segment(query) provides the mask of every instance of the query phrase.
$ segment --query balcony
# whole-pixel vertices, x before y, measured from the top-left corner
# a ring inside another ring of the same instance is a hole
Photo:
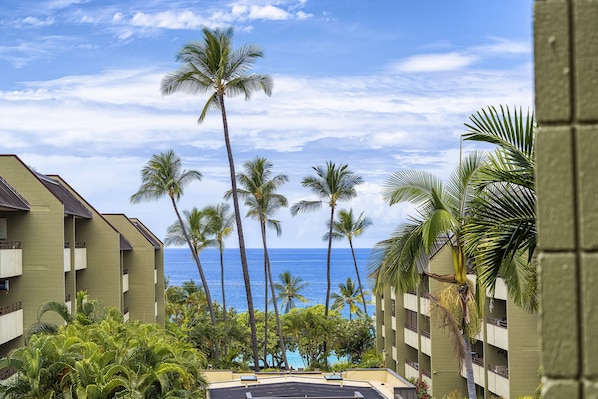
[[[124,293],[128,291],[129,289],[129,278],[128,271],[126,268],[124,271],[123,269],[122,282],[122,292]]]
[[[488,368],[488,390],[499,396],[509,399],[509,389],[508,370],[507,366],[490,365]]]
[[[0,344],[3,344],[18,337],[23,335],[23,310],[20,302],[17,302],[10,305],[6,305],[0,308]]]
[[[472,361],[474,380],[476,384],[483,387],[485,386],[484,371],[484,363],[483,358],[475,356],[472,357]],[[466,370],[464,364],[461,369],[461,375],[466,379]]]
[[[22,275],[22,251],[20,242],[0,241],[0,277],[2,278],[18,276]]]
[[[487,295],[488,297],[492,297],[496,299],[507,300],[508,298],[506,286],[503,279],[501,278],[497,278],[496,280],[494,294],[495,295],[491,296],[489,290],[487,290]]]
[[[421,371],[421,377],[422,381],[426,382],[426,383],[428,386],[428,391],[431,391],[432,387],[432,379],[430,371],[423,369]]]
[[[154,285],[157,284],[158,280],[158,274],[156,269],[154,269]]]
[[[429,356],[431,356],[431,346],[430,333],[427,331],[422,331],[421,336],[421,351],[425,354]]]
[[[65,305],[70,313],[72,313],[72,305],[71,296],[72,295],[69,294],[65,295]]]
[[[128,322],[130,318],[129,314],[129,310],[126,306],[123,312],[123,320],[124,322]]]
[[[419,379],[420,376],[419,371],[419,364],[416,362],[406,359],[405,362],[405,378],[410,379],[408,378]]]
[[[87,267],[87,253],[86,244],[83,242],[77,242],[75,245],[74,259],[75,263],[75,270],[79,270],[86,269]]]
[[[70,272],[71,270],[71,262],[70,247],[68,242],[64,242],[64,255],[63,253],[64,260],[64,272]]]
[[[487,329],[486,334],[487,342],[492,345],[498,347],[502,349],[508,350],[508,338],[507,321],[503,319],[495,319],[489,318],[486,324]]]
[[[417,313],[418,312],[417,297],[415,293],[409,292],[407,292],[403,294],[403,299],[404,303],[403,304],[405,309],[408,309]]]
[[[430,316],[430,302],[429,297],[425,296],[421,296],[423,297],[420,297],[420,313],[427,316]]]
[[[405,323],[404,332],[404,340],[405,344],[409,345],[415,349],[419,349],[419,336],[416,327],[406,324]]]

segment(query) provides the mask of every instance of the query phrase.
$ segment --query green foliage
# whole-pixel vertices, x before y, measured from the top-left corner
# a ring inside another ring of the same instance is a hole
[[[332,333],[334,338],[332,345],[337,356],[341,357],[345,357],[355,365],[361,364],[363,354],[375,347],[375,336],[374,327],[370,319],[362,318],[352,320],[342,319],[338,320],[336,325]]]
[[[461,392],[455,389],[448,394],[444,396],[443,395],[443,399],[467,399],[467,397],[462,395]]]
[[[362,368],[384,368],[384,363],[383,354],[377,352],[375,348],[373,348],[363,353],[361,362],[358,366]]]
[[[31,336],[26,345],[11,352],[9,356],[0,359],[0,368],[10,368],[17,372],[15,376],[0,383],[0,396],[7,398],[107,398],[120,397],[143,398],[161,398],[166,397],[193,398],[204,394],[205,382],[199,372],[206,364],[204,356],[190,345],[183,342],[175,335],[152,325],[139,322],[123,323],[122,318],[112,308],[106,310],[104,319],[98,320],[96,311],[99,307],[95,301],[86,301],[87,305],[82,306],[79,316],[66,325],[58,328],[56,335],[36,334]]]

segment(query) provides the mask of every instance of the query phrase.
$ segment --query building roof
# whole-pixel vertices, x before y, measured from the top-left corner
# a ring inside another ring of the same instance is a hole
[[[37,176],[47,189],[55,195],[64,206],[65,214],[76,216],[87,219],[92,219],[92,213],[71,193],[58,181],[40,173],[36,173]]]
[[[345,399],[359,397],[370,399],[395,399],[399,393],[404,398],[416,398],[415,387],[399,375],[388,369],[352,369],[339,373],[290,372],[260,373],[237,374],[230,371],[205,371],[206,377],[209,383],[208,388],[208,399],[234,399],[315,398],[324,398]]]
[[[130,218],[131,223],[135,226],[140,233],[152,244],[155,249],[160,249],[162,243],[154,236],[152,232],[143,225],[138,219],[134,218]]]
[[[4,209],[17,210],[30,210],[30,206],[24,198],[5,180],[0,176],[0,210]]]

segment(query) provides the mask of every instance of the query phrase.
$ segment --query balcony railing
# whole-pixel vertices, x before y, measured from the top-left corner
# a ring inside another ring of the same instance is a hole
[[[489,318],[488,321],[488,323],[499,327],[506,328],[507,328],[507,322],[506,318],[498,319],[493,318]]]
[[[431,378],[431,372],[427,370],[423,369],[421,369],[420,372],[423,376],[425,376],[429,378]]]
[[[0,241],[0,250],[5,249],[21,249],[21,242],[17,241]]]
[[[4,278],[7,277],[12,277],[22,275],[22,255],[21,242],[15,241],[0,241],[0,277]]]
[[[5,315],[19,310],[22,309],[22,303],[21,301],[0,307],[0,315]]]
[[[413,368],[417,370],[419,370],[419,366],[418,362],[412,361],[408,359],[405,359],[405,364],[407,364]]]
[[[417,326],[414,326],[410,324],[406,323],[405,323],[404,327],[407,328],[407,329],[417,333],[418,331]]]
[[[507,366],[489,365],[488,370],[504,378],[509,379],[508,368]]]

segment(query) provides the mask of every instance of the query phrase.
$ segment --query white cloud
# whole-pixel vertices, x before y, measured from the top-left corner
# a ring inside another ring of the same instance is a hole
[[[55,23],[55,18],[51,16],[49,16],[44,19],[40,19],[36,17],[28,16],[29,17],[22,18],[19,22],[19,23],[27,26],[36,27],[44,27],[52,25]]]
[[[393,69],[397,72],[412,73],[433,72],[452,71],[470,66],[477,61],[478,57],[454,52],[449,53],[427,54],[421,54],[412,56],[400,61],[395,64]]]

